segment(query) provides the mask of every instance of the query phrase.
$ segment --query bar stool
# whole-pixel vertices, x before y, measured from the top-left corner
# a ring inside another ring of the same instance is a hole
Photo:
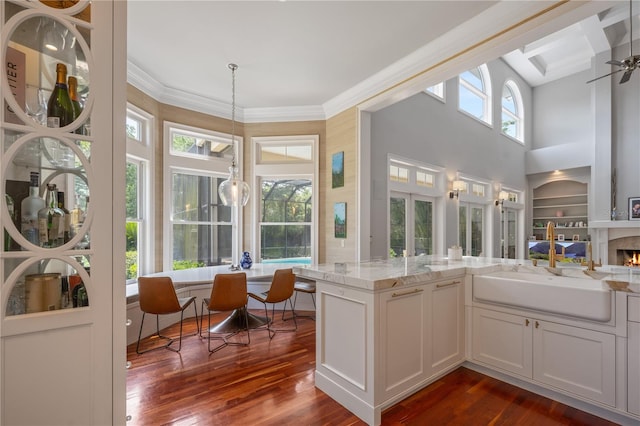
[[[295,293],[293,307],[293,311],[295,316],[303,318],[309,318],[315,321],[315,315],[299,315],[295,313],[295,308],[297,300],[298,293],[306,293],[311,295],[312,300],[314,307],[314,311],[316,308],[315,296],[316,292],[316,286],[315,282],[311,281],[297,281],[294,286],[294,291]],[[284,310],[283,313],[284,316]]]

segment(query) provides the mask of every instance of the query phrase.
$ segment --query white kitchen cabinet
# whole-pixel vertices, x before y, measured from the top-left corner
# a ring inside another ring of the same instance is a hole
[[[473,347],[472,352],[474,360],[561,390],[615,407],[615,336],[611,334],[544,321],[533,318],[493,311],[474,307],[473,336]]]
[[[629,314],[627,326],[628,326],[628,357],[627,361],[628,375],[628,411],[633,414],[640,416],[640,297],[636,297],[628,296],[628,314]]]
[[[453,279],[426,284],[403,290],[388,291],[380,295],[381,332],[380,337],[380,353],[384,398],[390,398],[461,362],[464,356],[463,338],[464,334],[463,288],[462,279]]]

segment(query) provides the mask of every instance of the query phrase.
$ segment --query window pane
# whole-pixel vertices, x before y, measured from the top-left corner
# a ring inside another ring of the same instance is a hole
[[[173,131],[171,133],[171,154],[185,154],[190,156],[210,158],[211,157],[218,157],[231,158],[233,154],[232,145],[226,140],[210,137],[206,138]]]
[[[444,81],[433,86],[427,87],[426,91],[440,98],[444,98]]]
[[[430,187],[434,187],[434,174],[418,171],[416,173],[416,183],[421,186]]]
[[[422,254],[429,255],[433,254],[433,237],[432,233],[433,227],[433,207],[431,202],[419,200],[416,200],[414,207],[414,225],[415,251],[414,255],[418,255]]]
[[[126,280],[136,279],[138,276],[139,254],[139,228],[137,222],[126,222]]]
[[[505,109],[515,115],[517,115],[517,111],[513,93],[509,86],[505,85],[503,89],[502,106]]]
[[[218,265],[225,263],[230,263],[231,259],[232,232],[230,224],[216,225],[173,224],[173,270]]]
[[[471,256],[479,256],[482,251],[483,225],[483,209],[476,207],[472,207],[471,212]]]
[[[392,197],[390,201],[390,251],[389,256],[392,257],[402,256],[404,251],[406,250],[406,203],[404,198],[396,198]]]
[[[139,195],[138,197],[139,185],[139,165],[131,162],[127,162],[126,165],[126,218],[139,218],[138,209]]]
[[[126,121],[126,132],[128,137],[138,141],[142,141],[141,122],[129,116],[127,116]]]
[[[313,158],[313,152],[311,144],[302,144],[298,145],[288,144],[279,145],[267,144],[259,144],[258,146],[260,162],[263,163],[304,162],[310,162]]]
[[[312,216],[312,184],[311,180],[305,179],[290,179],[268,180],[266,179],[262,181],[261,195],[262,211],[261,222],[311,222]]]
[[[277,225],[262,224],[260,228],[261,236],[261,256],[263,260],[302,258],[310,258],[311,254],[311,225],[287,225],[283,224]]]
[[[172,221],[214,222],[230,222],[231,218],[231,208],[228,206],[223,206],[219,200],[218,187],[224,179],[205,176],[191,175],[180,173],[174,173],[172,181]]]
[[[462,85],[459,86],[460,102],[460,108],[470,114],[480,119],[484,119],[484,100],[476,94],[471,91],[467,88]]]
[[[482,92],[484,92],[484,84],[482,79],[482,75],[479,68],[475,68],[464,72],[459,76],[463,79],[477,89]]]
[[[466,205],[459,207],[459,236],[458,238],[459,244],[462,248],[463,254],[468,255],[467,248],[467,209]]]

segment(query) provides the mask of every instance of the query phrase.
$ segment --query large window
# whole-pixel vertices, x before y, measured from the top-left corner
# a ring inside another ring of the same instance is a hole
[[[174,270],[225,264],[231,263],[233,246],[231,212],[231,207],[222,205],[218,193],[218,187],[227,177],[234,149],[229,135],[169,122],[164,122],[165,148],[165,165],[164,190],[165,198],[164,251],[164,270]],[[241,148],[241,139],[236,137],[237,144],[236,163],[242,165]],[[236,249],[243,250],[243,246]]]
[[[258,242],[253,249],[256,253],[255,258],[263,262],[291,262],[308,263],[316,261],[317,207],[315,198],[318,169],[317,158],[318,136],[257,137],[252,139],[254,146],[254,180],[258,186],[254,191],[255,196],[259,201],[255,206],[256,228],[254,241]]]
[[[520,142],[524,142],[524,129],[524,115],[522,98],[517,85],[513,81],[509,80],[505,84],[503,88],[502,99],[502,133],[515,139]]]
[[[127,144],[125,206],[126,212],[126,275],[127,283],[132,283],[141,275],[152,272],[153,246],[150,236],[152,227],[151,206],[153,202],[152,175],[152,162],[153,142],[151,134],[152,122],[152,116],[132,105],[128,105],[126,121]]]
[[[459,109],[464,112],[488,124],[492,124],[491,109],[491,85],[489,73],[486,63],[476,68],[466,71],[459,75]]]

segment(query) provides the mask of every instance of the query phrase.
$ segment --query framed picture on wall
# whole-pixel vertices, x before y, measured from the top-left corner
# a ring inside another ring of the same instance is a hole
[[[334,204],[334,234],[335,238],[347,238],[347,227],[346,206],[347,208],[346,202],[339,202]]]
[[[560,241],[565,241],[565,237],[564,234],[558,234],[557,236],[557,240]]]
[[[580,241],[580,235],[578,234],[574,234],[572,238],[573,241]]]
[[[344,152],[343,151],[332,154],[332,188],[338,188],[344,186]]]
[[[640,220],[640,197],[630,197],[629,200],[629,220]]]

